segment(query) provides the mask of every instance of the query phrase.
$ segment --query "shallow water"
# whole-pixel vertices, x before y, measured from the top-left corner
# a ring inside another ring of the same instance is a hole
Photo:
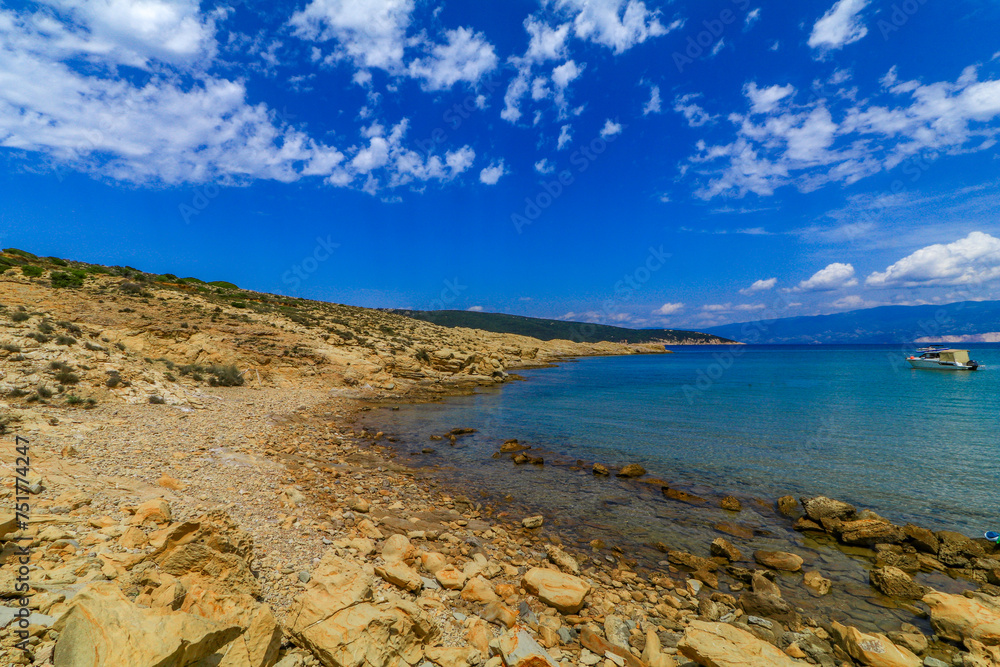
[[[555,528],[582,546],[594,538],[631,543],[641,561],[653,563],[663,556],[648,545],[658,542],[705,556],[717,521],[737,523],[756,530],[753,539],[730,538],[746,554],[761,548],[793,550],[837,582],[841,595],[814,600],[791,575],[783,583],[797,604],[872,627],[913,619],[906,611],[885,609],[867,582],[867,563],[797,534],[770,509],[776,496],[825,494],[873,509],[894,521],[979,535],[998,526],[994,498],[1000,465],[996,456],[1000,389],[1000,345],[975,345],[973,356],[988,368],[974,373],[910,370],[899,346],[751,346],[678,348],[673,355],[594,358],[521,373],[527,380],[433,404],[378,411],[372,418],[382,429],[401,438],[400,451],[409,453],[431,445],[436,453],[412,458],[424,465],[439,466],[441,477],[476,496],[512,499],[511,511],[540,508]],[[686,490],[714,497],[732,493],[743,500],[744,510],[737,515],[714,507],[695,508],[663,498],[658,486],[594,477],[588,469],[572,470],[576,460],[617,465],[638,461],[654,476]],[[518,466],[490,457],[507,437],[546,451],[545,466]],[[475,427],[479,432],[459,439],[456,447],[428,438],[454,427]],[[924,581],[944,590],[962,588],[963,584],[921,575]]]

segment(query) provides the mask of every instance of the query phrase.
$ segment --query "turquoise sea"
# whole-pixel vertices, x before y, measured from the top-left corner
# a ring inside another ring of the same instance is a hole
[[[777,496],[829,495],[873,510],[895,522],[960,531],[975,537],[1000,525],[1000,344],[968,345],[984,369],[974,372],[912,370],[905,361],[913,346],[695,346],[674,348],[674,354],[589,358],[519,373],[525,380],[440,402],[378,411],[370,417],[385,433],[399,437],[398,451],[475,500],[493,499],[512,516],[539,510],[550,525],[583,547],[593,538],[626,540],[650,563],[663,556],[646,547],[657,542],[705,556],[718,521],[733,522],[754,530],[754,538],[738,543],[741,549],[780,548],[806,555],[807,562],[842,581],[850,599],[811,600],[803,591],[799,603],[872,627],[888,627],[885,602],[872,602],[865,563],[795,532],[771,510]],[[697,509],[663,498],[659,486],[592,476],[590,466],[594,461],[616,466],[637,462],[670,485],[714,499],[729,493],[743,500],[744,510],[737,515],[712,506]],[[545,454],[545,466],[519,465],[492,456],[507,438],[514,438]],[[459,438],[455,447],[429,437],[457,427],[477,428],[476,434]],[[941,589],[958,585],[937,574],[924,582]],[[899,610],[894,622],[913,617]],[[795,598],[797,583],[789,580],[790,595]]]

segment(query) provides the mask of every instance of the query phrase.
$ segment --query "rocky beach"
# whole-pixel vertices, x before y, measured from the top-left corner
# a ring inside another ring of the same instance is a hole
[[[471,434],[476,424],[446,424],[416,452],[378,424],[380,410],[505,383],[517,369],[556,363],[576,356],[659,353],[663,345],[584,344],[440,327],[389,313],[268,295],[126,269],[40,262],[39,276],[12,270],[0,275],[3,469],[0,663],[15,665],[96,666],[471,666],[735,667],[746,665],[986,666],[1000,663],[1000,548],[986,540],[909,524],[898,525],[871,510],[824,497],[741,498],[706,493],[651,476],[640,465],[613,466],[601,461],[558,462],[524,442],[496,441],[497,474],[516,475],[531,467],[556,466],[622,492],[655,494],[685,520],[714,526],[715,536],[701,544],[637,544],[609,530],[586,539],[551,515],[460,487],[442,470],[419,463],[424,449],[445,452]],[[832,615],[815,600],[864,598],[867,616]],[[848,557],[867,580],[846,585],[826,565]],[[754,548],[761,533],[784,534],[780,549]]]

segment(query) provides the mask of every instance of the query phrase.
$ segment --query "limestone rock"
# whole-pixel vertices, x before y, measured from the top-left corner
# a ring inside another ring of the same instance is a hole
[[[578,577],[550,569],[534,567],[527,571],[522,579],[522,586],[530,593],[537,596],[542,602],[564,613],[575,613],[581,609],[585,599],[590,590],[590,585]]]
[[[199,577],[219,588],[255,596],[259,595],[260,587],[249,566],[252,550],[252,540],[247,532],[238,528],[224,512],[214,512],[201,517],[197,521],[173,525],[151,543],[156,549],[150,557],[165,572],[174,576]]]
[[[423,587],[423,583],[418,573],[402,561],[395,560],[384,565],[375,568],[375,573],[386,581],[402,589],[412,592],[418,591]]]
[[[435,572],[435,579],[443,588],[451,590],[457,590],[463,588],[465,581],[465,577],[464,573],[451,566],[447,566]]]
[[[524,628],[514,634],[503,635],[499,640],[499,649],[505,665],[509,667],[558,667],[548,654]]]
[[[662,488],[662,492],[665,498],[693,505],[703,505],[709,502],[705,499],[685,491],[664,486]]]
[[[897,544],[906,540],[906,536],[902,529],[890,523],[875,519],[862,519],[854,521],[845,521],[839,528],[841,542],[852,545],[872,545],[881,543],[890,544]]]
[[[730,561],[739,561],[743,558],[740,551],[726,539],[721,537],[714,539],[710,546],[710,552],[715,556],[723,557]]]
[[[538,528],[542,526],[544,522],[544,517],[540,515],[535,515],[537,516],[527,517],[521,521],[524,528],[531,529]]]
[[[393,534],[382,544],[381,555],[386,562],[395,561],[406,560],[412,557],[414,549],[406,536],[399,534]]]
[[[144,502],[137,507],[134,515],[131,520],[132,524],[138,526],[163,526],[169,523],[171,519],[171,511],[168,503],[161,498],[157,498]]]
[[[18,523],[16,515],[12,512],[6,511],[0,511],[0,539],[4,539],[9,534],[18,531]]]
[[[824,518],[846,519],[854,515],[856,511],[855,507],[847,503],[822,496],[811,498],[802,498],[801,501],[807,516],[814,521],[819,521]]]
[[[661,644],[658,635],[651,629],[646,632],[646,641],[642,651],[641,660],[649,667],[676,667],[676,662],[671,656],[661,652]]]
[[[798,506],[798,501],[792,496],[785,496],[778,498],[776,503],[778,511],[783,515],[789,517],[793,517],[796,513]]]
[[[921,659],[907,649],[895,645],[884,635],[874,633],[870,634],[863,633],[856,628],[849,626],[845,626],[835,621],[831,625],[832,636],[837,645],[858,662],[871,667],[920,667],[922,663]]]
[[[461,598],[470,601],[482,603],[487,603],[499,601],[499,597],[494,590],[492,585],[487,580],[480,576],[475,576],[468,580],[461,592]]]
[[[677,646],[678,650],[686,657],[706,667],[805,667],[808,663],[792,658],[771,644],[761,640],[749,633],[733,626],[721,623],[692,620]]]
[[[931,531],[908,523],[902,529],[904,533],[911,543],[918,549],[927,553],[936,554],[940,546],[940,542],[936,535]]]
[[[885,595],[892,597],[916,600],[921,599],[926,592],[926,588],[914,582],[908,574],[897,567],[886,566],[873,569],[870,573],[870,581],[872,586]]]
[[[547,549],[547,555],[549,560],[563,571],[577,576],[580,572],[580,567],[576,559],[571,556],[555,545],[549,545]]]
[[[738,512],[742,510],[742,505],[741,501],[733,496],[726,496],[721,499],[720,504],[720,508],[730,511]]]
[[[604,625],[605,635],[608,641],[612,644],[626,650],[629,648],[630,631],[629,627],[621,617],[614,614],[608,614],[605,619]]]
[[[592,471],[594,475],[602,476],[606,476],[610,475],[609,469],[604,465],[596,462],[593,466]]]
[[[113,583],[90,584],[75,596],[68,611],[61,616],[52,627],[60,635],[55,646],[54,664],[59,667],[97,667],[109,665],[187,665],[211,654],[240,635],[239,626],[226,625],[197,616],[164,608],[144,609],[130,602]]]
[[[930,607],[930,618],[931,624],[936,633],[948,640],[957,641],[964,639],[973,639],[988,645],[1000,645],[1000,604],[989,603],[983,598],[972,599],[961,596],[932,591],[923,597],[922,601]]]
[[[585,626],[580,633],[579,637],[581,645],[598,656],[604,656],[611,655],[616,656],[611,661],[620,665],[623,663],[627,667],[644,667],[643,663],[632,654],[629,650],[613,644],[601,637],[589,627]]]
[[[420,559],[423,568],[432,575],[436,573],[447,565],[447,559],[443,554],[436,552],[425,552],[421,554]]]
[[[800,571],[803,561],[800,556],[786,552],[774,551],[759,551],[754,552],[754,558],[756,562],[768,568],[791,572]]]
[[[630,478],[639,477],[646,474],[646,469],[641,465],[633,463],[625,466],[617,473],[617,477]]]
[[[281,644],[282,634],[281,629],[268,606],[264,604],[255,610],[247,630],[228,647],[218,667],[271,667],[276,663]]]
[[[667,557],[668,561],[673,564],[683,566],[695,571],[713,571],[718,569],[718,564],[711,560],[681,551],[669,551]]]
[[[466,667],[467,665],[474,664],[480,660],[477,649],[469,647],[455,647],[451,648],[441,647],[433,647],[425,649],[425,657],[440,667]]]
[[[820,596],[825,595],[829,592],[832,586],[832,581],[822,576],[822,574],[816,571],[811,571],[804,574],[803,583],[808,588],[815,594]]]

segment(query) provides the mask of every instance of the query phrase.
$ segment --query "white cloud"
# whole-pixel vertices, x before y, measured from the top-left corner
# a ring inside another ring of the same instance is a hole
[[[765,114],[773,111],[781,100],[795,93],[795,88],[790,84],[784,86],[774,85],[764,88],[758,88],[756,82],[750,82],[744,86],[743,93],[749,100],[751,104],[751,109],[754,113]]]
[[[501,177],[508,173],[503,160],[500,160],[492,163],[487,167],[481,170],[480,175],[480,182],[489,185],[495,185]]]
[[[555,170],[555,166],[550,163],[545,157],[534,164],[535,170],[540,174],[547,174],[551,173]]]
[[[651,312],[657,315],[672,315],[684,309],[685,304],[681,302],[675,303],[665,303],[659,308]]]
[[[724,48],[725,44],[725,38],[720,38],[713,47],[710,52],[709,57],[713,57],[717,55]]]
[[[761,8],[756,8],[748,12],[744,22],[744,31],[748,30],[759,20],[761,12]]]
[[[486,73],[494,69],[497,64],[497,58],[493,47],[481,33],[476,33],[466,28],[445,31],[446,43],[431,45],[428,56],[414,60],[409,66],[408,72],[413,78],[422,79],[427,90],[441,90],[449,88],[458,82],[475,83]]]
[[[751,312],[765,309],[767,305],[760,303],[755,303],[753,304],[740,304],[735,307],[734,310],[742,312]]]
[[[533,62],[541,63],[550,60],[564,59],[566,52],[566,41],[570,27],[568,23],[553,27],[534,17],[530,16],[524,21],[524,26],[530,37],[528,49],[525,54],[525,58]]]
[[[68,53],[74,53],[146,69],[152,59],[179,65],[186,65],[211,57],[216,51],[214,18],[200,14],[198,0],[106,0],[99,2],[84,0],[50,0],[46,3],[65,13],[69,20],[63,23],[43,12],[32,15],[29,20],[38,31],[49,36],[53,46]]]
[[[606,46],[618,55],[650,38],[667,34],[672,29],[679,27],[675,24],[665,27],[660,23],[658,12],[648,10],[643,2],[635,0],[566,0],[557,0],[556,7],[573,15],[573,29],[576,37]]]
[[[829,291],[856,286],[858,282],[855,276],[855,269],[850,263],[832,263],[818,271],[809,278],[800,282],[796,287],[784,290],[788,292],[810,292]]]
[[[476,305],[468,308],[467,311],[472,312],[481,312],[485,311],[483,306]]]
[[[746,295],[773,289],[777,283],[777,278],[770,278],[768,279],[759,279],[746,288],[740,290],[740,293]]]
[[[701,310],[707,312],[726,312],[730,311],[732,307],[731,303],[726,303],[724,304],[709,304],[701,306]]]
[[[700,127],[714,120],[718,117],[709,114],[693,100],[699,99],[700,94],[695,94],[686,94],[675,99],[674,110],[684,116],[690,127]]]
[[[620,123],[612,121],[611,119],[607,119],[603,127],[600,132],[600,137],[607,139],[616,136],[622,132],[622,126]]]
[[[920,249],[889,266],[884,272],[872,272],[865,281],[867,285],[873,287],[904,287],[946,285],[967,285],[985,282],[1000,278],[1000,239],[976,230],[963,238],[948,244],[934,244]]]
[[[395,72],[402,69],[406,34],[411,22],[414,5],[413,0],[312,0],[302,9],[294,14],[288,22],[296,35],[306,40],[318,42],[336,41],[334,58],[351,60],[357,68],[376,68]]]
[[[832,307],[839,310],[854,309],[869,307],[874,304],[867,302],[861,297],[857,295],[847,295],[829,304]]]
[[[415,5],[414,0],[311,0],[303,9],[294,13],[289,22],[294,34],[301,39],[318,43],[331,43],[332,52],[322,59],[327,63],[348,61],[360,71],[372,68],[381,69],[395,76],[407,76],[420,80],[425,89],[435,91],[449,88],[458,82],[474,83],[497,66],[497,58],[493,47],[482,34],[464,27],[444,31],[444,43],[438,43],[424,32],[409,36]],[[407,63],[405,59],[407,48],[423,53]],[[361,81],[371,81],[370,77],[363,77]]]
[[[552,71],[552,78],[553,82],[558,88],[563,89],[567,87],[569,83],[579,77],[583,70],[583,68],[579,66],[573,60],[569,60],[564,63],[556,67]]]
[[[650,88],[650,98],[644,106],[643,111],[644,116],[653,113],[661,113],[661,99],[659,86],[653,85]]]
[[[571,140],[570,125],[566,124],[561,126],[559,136],[557,142],[557,150],[562,150],[568,145]]]
[[[861,39],[867,34],[867,30],[859,15],[869,5],[870,0],[838,0],[814,25],[808,41],[809,47],[818,48],[837,49]]]
[[[885,83],[885,94],[903,100],[898,106],[879,105],[870,99],[858,101],[850,97],[833,99],[821,98],[794,105],[791,86],[758,88],[755,82],[744,87],[751,113],[728,115],[737,132],[731,143],[718,145],[697,144],[697,152],[688,162],[700,167],[699,172],[710,177],[708,182],[694,194],[706,199],[721,195],[742,197],[749,192],[767,196],[784,185],[794,185],[805,193],[831,183],[851,183],[896,166],[910,157],[931,151],[970,152],[992,148],[1000,131],[1000,80],[978,81],[976,68],[967,68],[956,81],[922,84],[916,81],[899,82],[892,71]]]

